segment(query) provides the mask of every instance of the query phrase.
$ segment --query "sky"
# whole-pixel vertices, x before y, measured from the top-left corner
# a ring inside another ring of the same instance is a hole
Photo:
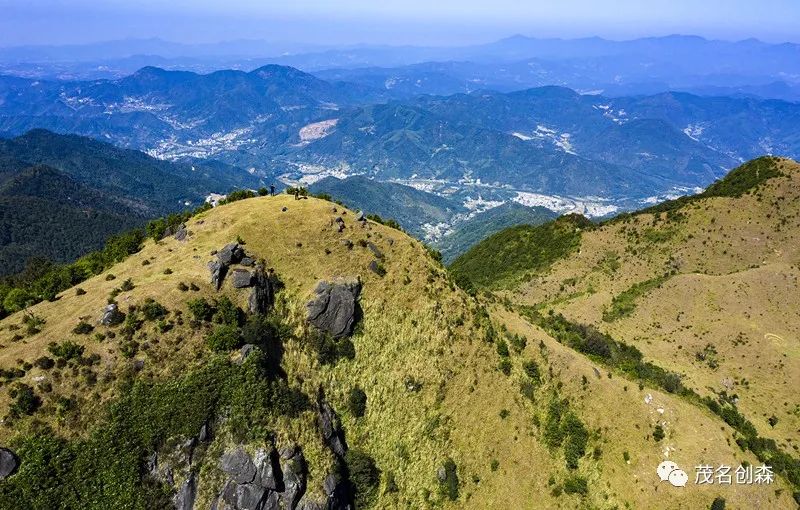
[[[680,33],[730,40],[754,37],[770,42],[800,42],[800,1],[796,0],[487,0],[341,0],[333,1],[311,0],[170,0],[0,0],[0,46],[77,44],[131,38],[156,38],[185,43],[216,42],[226,40],[252,39],[320,45],[371,44],[456,45],[487,42],[514,34],[542,37],[572,37],[599,36],[618,40]]]

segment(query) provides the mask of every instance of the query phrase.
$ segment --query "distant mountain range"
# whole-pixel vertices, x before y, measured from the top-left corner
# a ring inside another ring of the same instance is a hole
[[[541,39],[518,35],[490,43],[458,47],[373,46],[367,45],[331,47],[245,40],[191,45],[152,39],[115,41],[94,44],[59,46],[31,46],[0,49],[0,73],[43,79],[81,79],[120,78],[146,66],[203,72],[225,69],[252,70],[267,64],[287,65],[318,74],[321,78],[349,81],[384,89],[397,98],[420,94],[448,94],[486,89],[506,92],[547,85],[558,85],[584,91],[599,91],[609,96],[648,94],[678,90],[706,95],[741,94],[800,102],[800,46],[791,43],[771,44],[753,39],[731,42],[679,35],[615,41],[594,37],[579,39]]]
[[[68,261],[102,245],[107,237],[142,224],[152,217],[200,205],[211,191],[226,192],[232,188],[258,186],[258,179],[239,169],[211,161],[202,165],[179,164],[155,159],[137,151],[122,149],[87,138],[71,135],[59,135],[43,130],[35,130],[17,138],[0,141],[0,275],[21,271],[29,258],[36,257],[62,262]]]
[[[144,152],[158,158],[189,164],[212,158],[249,171],[251,180],[309,184],[325,178],[364,175],[378,181],[391,181],[467,202],[476,199],[546,207],[559,212],[575,211],[592,216],[603,216],[622,209],[632,209],[706,186],[742,161],[767,153],[800,158],[800,103],[742,97],[706,97],[674,92],[643,96],[609,97],[550,86],[505,93],[485,90],[447,96],[423,95],[394,100],[391,93],[370,83],[355,84],[343,81],[327,81],[290,67],[269,65],[250,72],[220,71],[205,75],[147,67],[123,79],[66,82],[0,77],[0,132],[20,134],[34,128],[85,135]],[[742,47],[768,49],[772,46],[751,42]],[[694,39],[683,41],[687,47],[703,43]]]

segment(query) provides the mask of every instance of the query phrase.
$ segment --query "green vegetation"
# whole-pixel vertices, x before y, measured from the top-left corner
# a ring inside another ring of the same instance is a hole
[[[511,283],[526,275],[544,271],[554,263],[578,249],[581,237],[581,231],[592,226],[591,222],[582,216],[571,214],[538,226],[523,225],[510,228],[493,235],[476,245],[448,266],[457,284],[468,290],[479,288],[497,288]]]
[[[366,410],[367,400],[367,395],[360,387],[353,387],[348,394],[348,409],[353,416],[358,417],[364,416]]]
[[[675,200],[666,201],[655,206],[630,213],[621,214],[607,221],[609,222],[623,221],[633,216],[644,214],[675,213],[685,206],[706,198],[717,197],[739,197],[753,191],[768,180],[782,175],[777,165],[780,159],[772,156],[765,156],[750,161],[730,171],[726,176],[710,185],[705,191],[699,194],[681,197]]]
[[[239,330],[235,325],[223,324],[217,324],[211,332],[206,338],[206,342],[208,346],[212,351],[221,353],[230,351],[240,346],[241,342],[241,338]]]
[[[678,395],[697,405],[706,407],[721,418],[739,434],[735,442],[744,450],[750,450],[763,462],[768,462],[773,468],[775,472],[785,477],[796,489],[800,489],[800,459],[794,458],[780,448],[774,440],[760,437],[754,425],[742,415],[724,394],[717,400],[707,397],[702,398],[693,390],[684,386],[679,375],[644,360],[641,351],[632,346],[617,341],[591,326],[572,323],[559,314],[544,315],[526,306],[522,312],[535,323],[547,331],[559,342],[588,356],[592,359],[611,367],[628,377]],[[556,439],[551,424],[550,439]],[[546,436],[548,432],[547,426],[545,432]]]
[[[457,467],[453,459],[447,457],[442,468],[444,476],[439,478],[441,492],[451,501],[457,501],[459,494],[459,479],[457,473]]]
[[[117,508],[145,509],[169,507],[170,489],[149,479],[141,469],[147,457],[169,438],[195,436],[207,420],[226,413],[232,431],[246,440],[265,437],[279,415],[295,416],[309,407],[309,398],[265,370],[263,353],[255,352],[240,366],[233,365],[224,357],[218,357],[178,379],[157,383],[141,380],[124,383],[122,395],[110,405],[104,419],[84,438],[67,440],[45,428],[17,437],[12,445],[21,459],[21,465],[17,474],[0,485],[0,508],[73,508],[94,509]]]
[[[380,480],[380,471],[377,467],[373,458],[366,452],[357,448],[350,448],[345,455],[345,460],[349,479],[354,489],[355,495],[355,502],[356,508],[369,508],[377,497]]]
[[[609,322],[631,315],[635,309],[637,299],[643,296],[652,290],[661,286],[670,276],[666,275],[654,278],[641,282],[636,283],[629,288],[613,298],[610,307],[604,310],[602,317],[604,321]]]
[[[566,494],[578,494],[585,497],[588,493],[588,487],[586,478],[578,475],[574,475],[569,477],[564,481],[564,485],[563,489]]]
[[[561,400],[554,394],[549,401],[545,416],[543,430],[543,441],[550,449],[557,449],[563,445],[566,467],[571,470],[578,469],[578,462],[586,453],[586,449],[589,437],[588,431],[583,423],[574,412],[568,410],[568,404],[566,400]]]

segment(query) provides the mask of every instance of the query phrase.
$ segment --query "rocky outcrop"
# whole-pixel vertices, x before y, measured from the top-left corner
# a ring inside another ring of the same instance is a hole
[[[196,474],[192,472],[182,485],[176,494],[173,498],[173,503],[176,510],[193,510],[197,492]]]
[[[228,269],[227,265],[218,260],[216,260],[208,263],[208,268],[211,273],[211,283],[218,291],[221,287]]]
[[[0,480],[3,480],[15,473],[19,466],[19,460],[15,453],[9,449],[0,447]]]
[[[238,264],[245,256],[245,252],[238,243],[230,243],[217,252],[217,257],[220,262],[225,265]]]
[[[286,448],[279,453],[274,449],[259,449],[252,457],[240,447],[232,451],[225,453],[220,461],[221,468],[229,477],[212,506],[215,510],[296,510],[299,502],[305,493],[307,478],[307,468],[302,451],[296,447]]]
[[[263,267],[258,267],[252,276],[252,289],[248,301],[249,310],[251,314],[261,315],[265,314],[273,307],[274,303],[275,291],[273,279],[264,271]]]
[[[323,281],[319,282],[315,290],[316,297],[307,303],[307,320],[319,330],[330,335],[335,338],[345,337],[351,335],[360,311],[358,300],[361,289],[361,282],[357,279],[338,279],[331,282]]]
[[[330,405],[321,393],[318,398],[318,423],[322,437],[323,442],[338,458],[344,458],[347,448],[344,438],[344,435],[339,422],[338,417]]]
[[[367,246],[368,248],[373,254],[376,258],[382,260],[384,257],[383,253],[382,253],[374,243],[368,241]]]
[[[188,236],[188,232],[185,224],[181,224],[180,226],[175,233],[173,237],[177,240],[180,241],[184,241],[186,240]]]
[[[119,311],[117,303],[111,303],[106,306],[101,317],[99,321],[101,325],[109,326],[113,326],[121,323],[125,320],[125,315]]]
[[[253,276],[251,272],[247,270],[243,269],[235,269],[231,275],[231,281],[234,288],[246,288],[252,285]]]

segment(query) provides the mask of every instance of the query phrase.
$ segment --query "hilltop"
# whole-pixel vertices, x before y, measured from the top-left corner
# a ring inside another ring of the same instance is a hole
[[[193,216],[171,236],[147,240],[122,261],[100,268],[96,275],[0,322],[0,364],[2,375],[0,443],[19,456],[19,469],[0,485],[0,507],[51,507],[80,501],[82,507],[177,508],[206,508],[215,500],[229,508],[255,508],[258,502],[301,508],[343,508],[353,498],[359,508],[511,508],[705,507],[720,493],[717,487],[693,487],[672,491],[656,482],[655,469],[669,443],[680,461],[758,462],[754,455],[738,450],[731,430],[714,415],[665,390],[637,384],[579,354],[499,302],[467,296],[418,240],[324,200],[278,196],[239,200]],[[792,494],[781,478],[772,487],[744,486],[724,494],[730,506],[787,506]],[[652,439],[658,404],[668,419],[668,443]],[[655,403],[641,404],[648,393]]]
[[[800,415],[795,389],[800,376],[797,303],[800,254],[797,249],[800,232],[800,165],[790,160],[766,157],[742,165],[698,195],[683,198],[594,225],[588,223],[568,230],[556,228],[565,218],[535,228],[506,230],[482,242],[451,265],[455,278],[468,288],[491,290],[516,307],[529,320],[571,348],[643,380],[649,380],[717,414],[735,430],[729,440],[785,469],[784,475],[797,489],[800,482],[800,463],[798,459]],[[649,369],[632,367],[615,345],[633,347],[642,359],[674,375],[672,380]],[[685,429],[661,419],[671,447],[688,439]],[[489,249],[499,256],[489,264],[480,264]],[[551,248],[542,253],[530,250],[543,245]],[[587,344],[598,337],[605,347]],[[551,247],[569,246],[557,251]]]

